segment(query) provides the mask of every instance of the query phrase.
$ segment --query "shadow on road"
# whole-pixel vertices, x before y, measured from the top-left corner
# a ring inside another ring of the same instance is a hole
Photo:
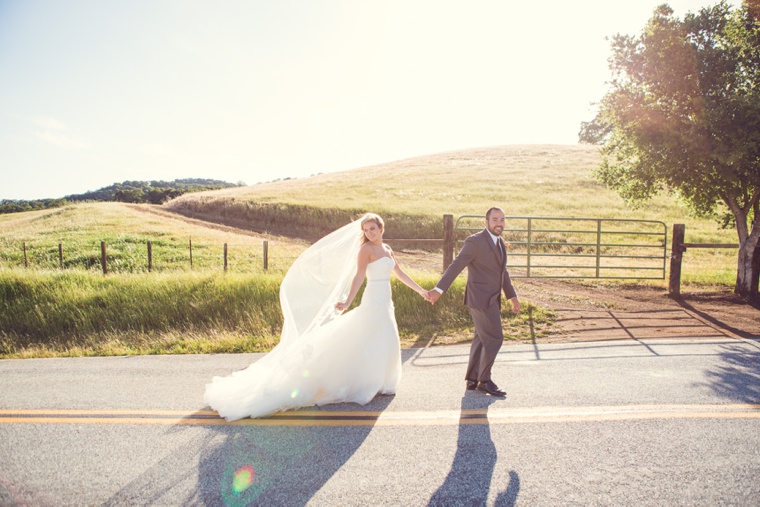
[[[717,395],[734,401],[754,404],[760,402],[760,347],[755,351],[749,351],[745,348],[734,347],[730,346],[724,346],[720,356],[724,363],[706,372],[707,384]]]
[[[486,409],[497,399],[472,391],[468,391],[462,396],[457,448],[451,468],[444,482],[429,500],[429,506],[468,505],[487,505],[494,470],[497,460],[497,451],[492,439],[487,417],[473,417],[472,409]],[[498,494],[495,504],[499,506],[514,506],[520,490],[520,476],[514,471],[509,471],[509,484]]]
[[[225,425],[197,428],[181,425],[175,426],[169,431],[191,431],[203,440],[199,443],[196,439],[175,449],[114,495],[105,505],[142,504],[162,504],[179,505],[196,504],[238,506],[251,505],[304,505],[353,455],[372,431],[373,423],[363,426],[251,426]],[[372,401],[361,409],[381,412],[391,403],[393,396],[378,396]],[[330,406],[334,409],[354,409],[356,404]],[[190,495],[177,496],[176,491],[193,491]],[[187,481],[195,482],[194,487],[187,488]]]

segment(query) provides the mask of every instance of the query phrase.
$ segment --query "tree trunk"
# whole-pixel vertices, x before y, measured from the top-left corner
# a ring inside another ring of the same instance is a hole
[[[754,252],[753,266],[752,285],[751,290],[751,294],[756,295],[758,294],[758,292],[760,281],[760,241]]]
[[[755,220],[753,224],[752,230],[745,240],[740,242],[738,260],[737,279],[735,289],[736,293],[743,296],[752,296],[758,294],[758,278],[760,275],[760,220]]]

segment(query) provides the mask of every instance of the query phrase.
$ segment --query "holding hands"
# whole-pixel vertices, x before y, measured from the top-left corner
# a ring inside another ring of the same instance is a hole
[[[431,304],[435,304],[440,297],[441,293],[434,289],[427,291],[423,291],[419,293],[424,297],[426,301],[430,302]],[[517,297],[515,297],[509,300],[512,305],[512,309],[514,314],[519,314],[521,307],[520,303]]]
[[[441,295],[441,293],[434,289],[429,290],[423,293],[423,297],[429,302],[433,304],[438,300]]]
[[[440,293],[439,292],[435,290],[431,290],[427,291],[423,289],[417,292],[427,301],[431,303],[433,305],[440,295]]]
[[[423,289],[417,292],[427,301],[432,304],[435,304],[440,297],[441,293],[434,289],[426,291]],[[521,307],[520,303],[517,297],[515,297],[509,300],[512,305],[512,309],[514,314],[519,314]],[[339,302],[335,304],[335,309],[339,311],[344,311],[350,306],[350,302]]]
[[[423,289],[417,292],[427,301],[433,304],[440,297],[440,293],[434,290],[427,291]],[[334,307],[337,311],[344,311],[350,307],[350,302],[346,301],[342,301],[335,304]]]

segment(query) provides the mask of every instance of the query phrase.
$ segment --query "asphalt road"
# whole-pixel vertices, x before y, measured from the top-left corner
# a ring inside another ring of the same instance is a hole
[[[204,385],[214,375],[225,374],[250,364],[258,355],[153,356],[0,361],[0,504],[58,505],[73,504],[250,505],[651,505],[760,505],[760,342],[748,340],[705,339],[504,346],[494,369],[494,380],[509,392],[506,400],[464,390],[463,376],[468,349],[464,346],[404,350],[403,380],[396,396],[380,396],[365,406],[348,404],[302,410],[267,419],[228,424],[218,418],[201,402]]]

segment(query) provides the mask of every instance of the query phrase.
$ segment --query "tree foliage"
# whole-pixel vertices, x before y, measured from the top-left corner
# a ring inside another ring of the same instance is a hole
[[[39,210],[43,209],[61,207],[69,203],[66,199],[40,199],[38,200],[0,200],[0,213],[10,213]]]
[[[738,279],[743,277],[742,255],[752,257],[760,254],[760,248],[755,252],[760,234],[760,60],[760,24],[746,3],[741,8],[733,9],[724,1],[678,19],[667,4],[658,7],[639,36],[617,35],[612,38],[612,55],[609,60],[612,76],[608,91],[600,102],[596,118],[581,125],[580,141],[601,145],[602,161],[594,171],[598,180],[617,191],[628,202],[637,206],[660,191],[673,192],[698,215],[716,217],[723,225],[734,224],[744,253],[740,250]],[[748,275],[754,282],[754,288],[737,283],[737,292],[757,291],[757,269]]]
[[[9,213],[36,210],[63,206],[71,202],[88,201],[116,201],[134,203],[162,204],[167,201],[185,193],[219,189],[246,185],[242,181],[235,184],[213,179],[189,178],[170,181],[157,180],[149,181],[126,181],[81,194],[69,195],[61,199],[19,200],[0,200],[0,213]]]

